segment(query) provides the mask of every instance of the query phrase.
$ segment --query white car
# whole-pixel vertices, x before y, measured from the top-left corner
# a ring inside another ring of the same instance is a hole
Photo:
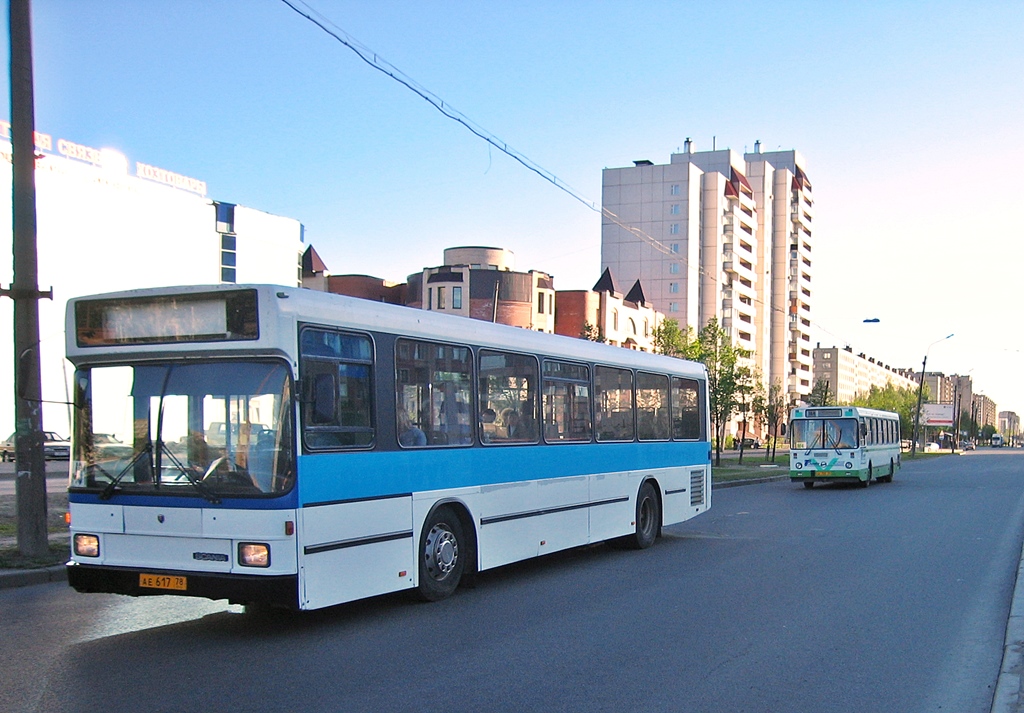
[[[940,449],[939,444],[935,442],[929,442],[925,444],[924,452],[938,452]]]
[[[68,460],[70,456],[70,441],[53,432],[43,431],[45,460]],[[15,457],[15,434],[11,434],[8,439],[0,443],[0,457],[4,461],[13,461]]]

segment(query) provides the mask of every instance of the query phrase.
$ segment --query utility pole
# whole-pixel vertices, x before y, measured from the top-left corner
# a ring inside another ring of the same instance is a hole
[[[42,428],[38,309],[39,298],[53,296],[38,291],[36,232],[34,106],[31,45],[30,0],[9,0],[11,115],[13,162],[13,284],[0,294],[14,299],[14,376],[15,392],[17,539],[20,553],[27,557],[39,557],[48,554],[46,484]]]

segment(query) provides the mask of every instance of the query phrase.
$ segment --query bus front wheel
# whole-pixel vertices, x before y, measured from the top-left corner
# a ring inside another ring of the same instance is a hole
[[[419,581],[416,594],[425,601],[438,601],[451,595],[458,586],[464,572],[467,553],[467,544],[460,520],[452,508],[444,505],[433,511],[424,524],[420,540],[419,555]]]

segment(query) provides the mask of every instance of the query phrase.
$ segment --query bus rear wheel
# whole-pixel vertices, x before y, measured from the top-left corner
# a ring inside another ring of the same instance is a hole
[[[641,485],[637,498],[635,517],[635,533],[627,538],[627,545],[633,549],[644,549],[653,545],[657,536],[661,520],[660,506],[655,489],[649,480]]]
[[[466,566],[467,544],[460,520],[453,509],[447,506],[442,506],[435,509],[425,521],[420,539],[419,554],[419,574],[417,592],[418,596],[425,601],[438,601],[451,595],[458,586]]]

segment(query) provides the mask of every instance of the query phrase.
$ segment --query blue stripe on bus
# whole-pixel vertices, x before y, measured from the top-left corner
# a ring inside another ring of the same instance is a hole
[[[287,509],[333,502],[390,497],[417,492],[518,482],[542,479],[681,466],[701,466],[709,464],[709,444],[705,442],[562,444],[546,446],[502,446],[390,451],[345,452],[304,455],[299,457],[298,487],[280,497],[226,498],[218,505],[181,491],[171,496],[118,493],[108,500],[101,500],[97,493],[69,492],[69,502],[132,506],[268,510]]]
[[[532,480],[681,466],[702,466],[708,464],[709,446],[707,442],[563,444],[547,446],[506,446],[306,455],[299,457],[299,492],[300,506],[428,491],[528,481]]]

